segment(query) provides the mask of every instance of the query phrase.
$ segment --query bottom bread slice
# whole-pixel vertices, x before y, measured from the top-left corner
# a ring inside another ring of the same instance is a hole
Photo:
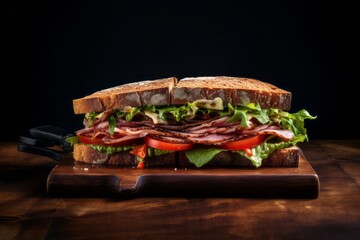
[[[75,160],[92,164],[117,165],[122,166],[138,166],[138,161],[136,156],[130,153],[130,151],[125,151],[114,153],[115,154],[102,153],[92,148],[91,146],[83,144],[74,144],[73,157]],[[171,152],[160,156],[152,157],[146,157],[144,160],[145,167],[162,167],[169,166],[173,167],[177,165],[177,156],[175,152]]]
[[[288,147],[290,148],[281,149],[273,151],[267,158],[263,160],[261,166],[266,167],[298,167],[299,164],[300,150],[298,147]],[[250,160],[244,157],[237,153],[230,151],[224,151],[217,154],[206,166],[223,167],[232,167],[236,166],[241,167],[251,167],[253,166]],[[179,152],[179,158],[178,163],[180,167],[186,167],[191,164],[187,158],[184,152]]]
[[[91,164],[95,164],[114,165],[134,167],[138,164],[137,158],[128,151],[119,152],[114,154],[102,153],[97,151],[88,145],[82,144],[74,144],[73,158],[77,161],[85,162]],[[298,167],[299,164],[300,152],[301,151],[297,146],[276,150],[271,153],[268,158],[264,159],[262,162],[262,167]],[[145,167],[194,167],[196,166],[189,162],[184,152],[172,152],[166,154],[154,157],[146,157],[144,160]],[[209,167],[252,167],[251,161],[244,157],[236,153],[229,151],[223,151],[215,156],[206,166]]]

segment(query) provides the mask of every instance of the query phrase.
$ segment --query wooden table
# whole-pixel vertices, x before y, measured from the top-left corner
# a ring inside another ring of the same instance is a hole
[[[320,196],[316,199],[287,199],[219,198],[143,197],[135,199],[51,197],[46,193],[46,180],[49,173],[56,163],[49,158],[18,152],[16,143],[0,143],[0,239],[196,239],[359,239],[360,233],[360,140],[315,140],[300,146],[311,165],[318,174],[320,181]]]

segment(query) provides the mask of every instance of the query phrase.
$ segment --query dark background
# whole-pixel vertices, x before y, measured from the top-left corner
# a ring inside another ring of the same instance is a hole
[[[305,108],[312,114],[318,116],[317,120],[306,122],[310,139],[337,138],[359,138],[358,88],[354,85],[358,80],[358,45],[359,29],[355,19],[359,9],[357,1],[269,1],[238,1],[168,2],[130,3],[135,1],[102,1],[95,4],[90,2],[39,1],[12,1],[1,5],[1,12],[1,99],[1,130],[0,140],[16,140],[17,136],[33,126],[50,124],[74,130],[82,127],[82,116],[73,114],[72,99],[79,98],[98,90],[128,82],[174,76],[180,78],[188,76],[220,75],[250,77],[266,81],[293,92],[292,112]]]

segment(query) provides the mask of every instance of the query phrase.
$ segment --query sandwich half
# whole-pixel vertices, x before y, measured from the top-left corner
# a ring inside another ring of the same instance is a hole
[[[305,110],[301,110],[295,113],[288,112],[291,106],[291,92],[284,90],[273,85],[256,79],[220,76],[179,79],[168,78],[130,83],[99,91],[87,96],[72,101],[75,114],[84,114],[84,128],[77,131],[75,136],[68,139],[74,146],[74,160],[94,164],[107,164],[141,168],[150,167],[298,167],[300,151],[296,143],[308,141],[304,120],[309,119],[316,119]]]

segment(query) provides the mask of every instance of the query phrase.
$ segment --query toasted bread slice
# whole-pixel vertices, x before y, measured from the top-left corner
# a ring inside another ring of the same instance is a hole
[[[155,80],[149,80],[125,84],[110,88],[99,91],[85,97],[73,100],[73,108],[75,114],[84,114],[88,112],[101,112],[114,109],[120,109],[128,106],[135,107],[139,107],[149,105],[159,106],[164,105],[170,105],[170,95],[172,88],[176,85],[177,79],[173,77],[170,78],[167,78]]]
[[[230,103],[234,105],[241,105],[251,103],[258,103],[263,108],[277,108],[285,110],[289,110],[291,105],[291,93],[275,86],[271,84],[254,79],[248,78],[231,77],[223,76],[213,76],[209,77],[192,77],[180,79],[176,86],[174,88],[171,95],[171,104],[177,105],[178,104],[185,104],[200,99],[212,99],[219,97],[223,99],[224,104]]]
[[[73,156],[75,160],[92,164],[116,165],[120,166],[135,167],[138,163],[136,157],[128,151],[121,152],[113,154],[101,153],[95,150],[88,145],[76,143],[74,146]],[[276,150],[270,154],[268,158],[263,160],[262,167],[298,167],[300,154],[300,149],[297,147],[290,147],[284,149]],[[145,167],[196,167],[188,161],[184,152],[173,152],[167,154],[155,157],[147,157],[144,161]],[[250,160],[236,153],[229,151],[225,151],[216,155],[206,166],[209,167],[252,167]]]
[[[79,143],[75,143],[73,153],[73,158],[77,161],[83,162],[91,164],[114,165],[128,167],[136,167],[138,164],[138,162],[135,155],[131,154],[130,155],[130,151],[125,151],[112,154],[104,153],[99,152],[92,148],[91,146]],[[177,164],[177,158],[175,152],[170,152],[170,153],[155,157],[146,157],[144,160],[145,167],[175,167]]]
[[[282,149],[274,150],[267,158],[262,161],[262,167],[298,167],[300,154],[300,149],[297,147],[289,147]],[[223,151],[216,155],[206,166],[219,167],[253,167],[251,161],[245,157],[241,156],[241,155],[231,151]],[[178,163],[180,167],[190,167],[195,166],[189,162],[184,152],[179,152],[179,158]]]
[[[187,78],[181,79],[178,83],[175,77],[154,80],[150,80],[131,83],[117,86],[99,91],[85,97],[73,100],[73,108],[75,114],[84,114],[88,112],[100,112],[113,109],[120,109],[128,106],[139,107],[149,105],[161,106],[164,105],[180,105],[201,99],[213,99],[217,97],[222,98],[224,104],[230,103],[234,105],[238,105],[252,103],[259,103],[262,108],[277,108],[289,110],[291,105],[291,93],[275,86],[271,84],[254,79],[222,76],[215,76],[213,77],[203,77]]]

